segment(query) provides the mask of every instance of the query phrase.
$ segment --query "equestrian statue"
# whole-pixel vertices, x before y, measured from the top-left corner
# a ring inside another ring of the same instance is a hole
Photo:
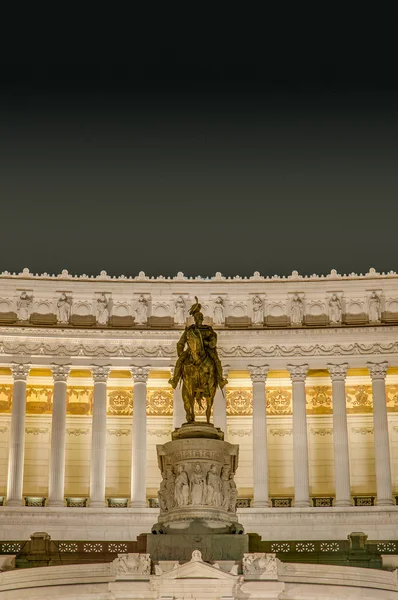
[[[182,396],[188,424],[195,422],[195,400],[202,409],[202,399],[206,399],[206,415],[207,423],[210,423],[211,412],[217,387],[222,390],[228,382],[223,376],[222,366],[217,351],[217,335],[212,327],[203,323],[204,318],[198,298],[195,296],[196,303],[190,308],[189,313],[194,319],[194,324],[186,327],[177,345],[178,360],[175,366],[173,377],[168,381],[174,390],[182,379]]]

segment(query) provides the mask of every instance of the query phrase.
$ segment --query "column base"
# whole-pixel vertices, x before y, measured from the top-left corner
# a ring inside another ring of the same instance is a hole
[[[270,508],[270,504],[269,501],[265,501],[257,500],[252,502],[252,508]]]
[[[352,501],[350,500],[342,500],[338,501],[335,501],[334,506],[337,507],[349,507],[353,506]]]
[[[306,508],[311,507],[311,502],[309,501],[304,500],[302,501],[295,501],[294,504],[294,508]]]
[[[148,508],[147,503],[143,501],[130,501],[129,506],[131,508]]]
[[[104,502],[106,501],[95,501],[90,500],[89,503],[88,508],[104,508],[108,505]]]
[[[24,501],[21,499],[7,499],[6,504],[7,506],[11,506],[20,507],[25,505]]]
[[[47,507],[64,507],[65,505],[65,504],[64,500],[54,500],[48,499],[47,503]]]
[[[393,500],[389,498],[385,498],[387,499],[377,499],[375,504],[377,505],[375,506],[390,506],[394,505],[395,507],[395,504]]]

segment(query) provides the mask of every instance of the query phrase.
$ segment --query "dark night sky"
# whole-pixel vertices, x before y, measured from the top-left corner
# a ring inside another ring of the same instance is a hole
[[[1,55],[0,64],[0,187],[1,207],[0,270],[19,271],[27,265],[32,271],[94,273],[104,269],[113,274],[136,275],[141,269],[151,275],[174,275],[180,270],[189,275],[213,275],[217,270],[226,275],[249,275],[258,269],[263,275],[288,274],[294,269],[304,274],[337,271],[398,270],[398,108],[396,14],[347,20],[336,14],[334,20],[301,26],[294,17],[287,23],[268,23],[253,32],[250,27],[188,30],[182,37],[154,35],[119,44],[115,31],[114,42],[88,43],[81,49],[34,53],[26,46]]]

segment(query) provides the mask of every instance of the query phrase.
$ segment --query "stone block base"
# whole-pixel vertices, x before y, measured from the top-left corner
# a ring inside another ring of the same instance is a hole
[[[193,534],[185,533],[161,534],[147,534],[147,550],[153,562],[164,560],[178,560],[182,562],[191,560],[193,550],[201,550],[203,561],[215,561],[222,560],[241,561],[243,554],[249,552],[249,538],[248,534],[208,533],[201,534],[199,533]]]

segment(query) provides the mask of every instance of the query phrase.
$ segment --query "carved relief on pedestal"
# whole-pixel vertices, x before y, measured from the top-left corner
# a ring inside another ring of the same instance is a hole
[[[158,460],[162,473],[162,480],[159,492],[160,517],[159,521],[166,524],[191,518],[200,518],[229,523],[236,520],[236,512],[237,492],[234,476],[237,466],[238,446],[214,439],[194,438],[171,441],[157,446]]]

